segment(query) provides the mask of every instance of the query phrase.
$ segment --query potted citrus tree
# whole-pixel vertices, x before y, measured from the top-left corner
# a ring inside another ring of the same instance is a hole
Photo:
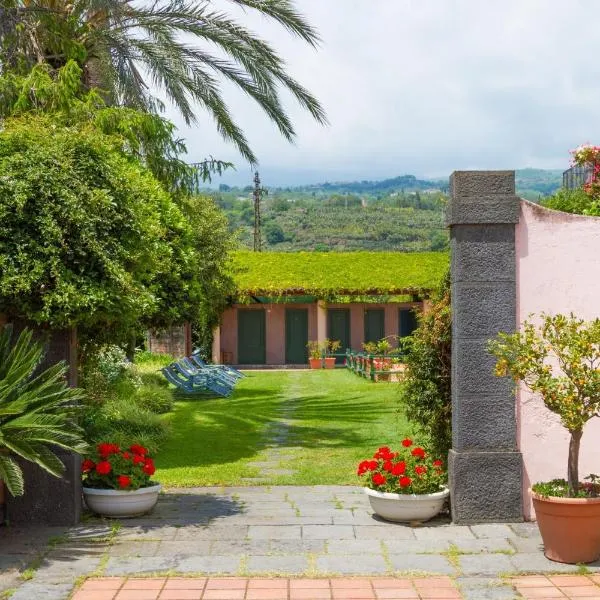
[[[521,382],[534,393],[539,394],[546,407],[557,415],[570,436],[568,455],[565,462],[567,478],[534,484],[530,490],[546,556],[552,560],[571,564],[592,562],[600,557],[600,487],[592,476],[592,482],[580,482],[579,465],[580,445],[585,424],[595,416],[600,416],[600,319],[586,322],[572,315],[543,315],[539,327],[526,320],[520,331],[512,334],[501,333],[489,343],[489,350],[497,359],[496,376],[510,375],[515,382]]]
[[[434,517],[440,512],[449,493],[446,483],[447,477],[442,460],[431,456],[422,446],[415,445],[411,439],[407,438],[402,441],[400,451],[394,452],[387,446],[379,448],[372,459],[362,461],[358,466],[357,474],[364,482],[364,490],[368,497],[373,511],[383,519],[396,522],[424,522]]]
[[[129,517],[138,516],[151,511],[156,504],[161,487],[159,483],[150,481],[155,471],[154,463],[146,448],[137,443],[124,450],[112,443],[101,443],[97,445],[95,456],[86,458],[82,463],[83,491],[86,504],[93,513],[108,517]]]
[[[338,351],[341,346],[341,342],[337,340],[328,340],[328,339],[323,342],[323,346],[325,351],[325,356],[324,360],[326,369],[332,369],[335,367],[336,357],[331,355]]]

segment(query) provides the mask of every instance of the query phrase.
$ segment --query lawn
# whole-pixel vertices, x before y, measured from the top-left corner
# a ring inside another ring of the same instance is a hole
[[[294,470],[294,475],[280,475],[269,478],[266,484],[356,484],[355,467],[360,460],[371,456],[375,449],[384,444],[397,446],[401,438],[410,432],[410,427],[399,410],[399,384],[371,383],[341,369],[333,371],[298,371],[250,372],[239,384],[230,399],[194,399],[177,401],[174,413],[168,416],[172,433],[157,457],[157,479],[167,487],[185,487],[209,485],[245,485],[244,479],[261,476],[259,469],[248,464],[267,460],[272,451],[266,445],[273,444],[276,451],[283,454],[279,468]],[[273,441],[273,431],[278,432]]]

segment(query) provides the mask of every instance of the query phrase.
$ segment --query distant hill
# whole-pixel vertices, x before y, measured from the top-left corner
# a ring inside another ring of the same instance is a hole
[[[428,190],[437,190],[448,193],[448,178],[430,179],[420,179],[413,175],[408,174],[382,180],[367,180],[347,182],[327,182],[295,186],[279,187],[271,187],[273,191],[307,193],[315,195],[348,194],[383,195],[394,192],[412,192]],[[516,170],[516,183],[517,193],[524,195],[533,199],[555,193],[562,184],[562,170],[551,170],[526,168]],[[223,186],[226,190],[233,189],[228,186]]]
[[[319,250],[327,251],[370,250],[416,252],[439,251],[448,248],[448,233],[443,221],[443,209],[447,201],[448,179],[426,180],[410,174],[378,181],[330,182],[290,187],[271,187],[265,182],[268,192],[262,203],[262,229],[265,249],[282,251]],[[227,215],[231,230],[236,231],[241,246],[252,248],[254,215],[251,185],[243,188],[221,185],[218,191],[210,190],[210,194]],[[554,193],[561,186],[562,170],[522,169],[516,172],[516,187],[518,196],[534,201]]]

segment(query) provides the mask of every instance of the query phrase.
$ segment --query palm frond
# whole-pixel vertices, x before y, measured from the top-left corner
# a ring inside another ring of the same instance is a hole
[[[12,327],[6,326],[0,329],[0,477],[6,484],[11,494],[18,495],[23,493],[23,478],[18,463],[6,452],[17,455],[56,476],[60,476],[64,470],[63,464],[49,448],[59,447],[82,454],[88,446],[82,438],[82,431],[75,421],[78,411],[77,403],[82,397],[81,390],[69,388],[65,380],[66,368],[62,362],[36,374],[43,352],[43,344],[32,341],[32,331],[24,330],[12,344]]]

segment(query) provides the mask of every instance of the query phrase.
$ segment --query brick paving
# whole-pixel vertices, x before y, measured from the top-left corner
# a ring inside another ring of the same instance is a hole
[[[153,514],[140,518],[114,521],[91,518],[73,528],[0,528],[0,590],[13,588],[12,600],[67,600],[79,582],[91,577],[108,577],[120,582],[122,589],[105,590],[81,588],[76,598],[104,600],[110,591],[112,600],[183,597],[229,600],[224,590],[206,588],[177,591],[164,586],[185,585],[176,576],[188,582],[233,581],[244,583],[232,596],[249,600],[281,595],[281,588],[259,593],[250,582],[275,576],[286,582],[286,600],[315,600],[367,593],[365,587],[335,594],[334,581],[368,581],[374,598],[393,597],[426,598],[418,582],[451,580],[454,587],[426,590],[432,596],[452,590],[466,600],[505,600],[515,598],[588,597],[600,599],[600,564],[587,565],[585,579],[562,581],[553,577],[560,574],[582,575],[577,566],[557,564],[544,558],[537,526],[533,523],[502,523],[467,526],[454,526],[443,516],[420,526],[387,523],[373,517],[365,494],[358,488],[340,486],[201,488],[163,493]],[[164,589],[125,589],[139,578],[158,577]],[[291,591],[305,579],[329,583],[312,597],[309,592]],[[539,585],[513,582],[511,576],[536,574]],[[407,586],[377,591],[375,582],[392,581]]]
[[[410,578],[349,578],[321,579],[309,578],[299,579],[277,578],[197,578],[162,577],[158,578],[89,578],[75,593],[72,600],[377,600],[400,599],[425,600],[459,600],[464,597],[451,577]],[[561,598],[565,599],[600,598],[600,579],[586,576],[564,575],[560,576],[522,576],[511,579],[515,598],[532,599]]]

